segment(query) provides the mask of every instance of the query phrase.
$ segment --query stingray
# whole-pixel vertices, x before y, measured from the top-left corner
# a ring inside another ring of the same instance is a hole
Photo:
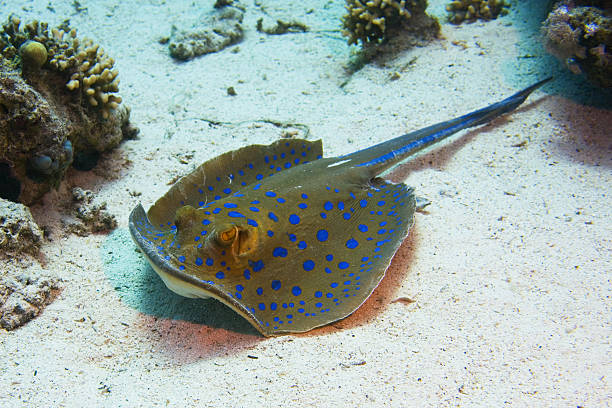
[[[382,173],[423,149],[461,130],[483,124],[518,107],[532,92],[551,78],[547,78],[499,102],[457,118],[433,125],[344,156],[322,158],[322,142],[283,138],[269,145],[252,145],[223,154],[204,163],[180,180],[146,212],[140,204],[134,208],[129,219],[130,234],[151,265],[169,289],[185,297],[216,298],[245,318],[264,336],[303,332],[344,318],[356,310],[370,295],[384,276],[394,254],[408,233],[419,205],[412,188],[402,183],[394,184],[379,177]]]

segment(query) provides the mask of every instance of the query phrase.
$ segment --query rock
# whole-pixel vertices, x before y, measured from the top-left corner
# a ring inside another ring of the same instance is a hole
[[[30,211],[26,206],[6,200],[0,198],[0,253],[25,253],[33,255],[37,254],[43,239],[43,234],[41,230],[34,220]]]

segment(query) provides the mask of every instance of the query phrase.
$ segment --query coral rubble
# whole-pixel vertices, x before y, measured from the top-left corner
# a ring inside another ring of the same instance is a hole
[[[41,313],[45,306],[52,302],[59,291],[58,279],[49,277],[45,271],[30,267],[27,274],[4,274],[0,275],[0,327],[6,330],[13,330],[23,325]]]
[[[0,198],[0,251],[3,253],[13,253],[18,254],[27,253],[33,255],[37,254],[43,239],[43,233],[32,217],[29,209],[24,205],[6,200]]]
[[[612,3],[603,1],[573,0],[564,0],[557,3],[542,25],[542,33],[544,34],[546,47],[550,52],[566,64],[571,71],[576,74],[585,74],[590,81],[599,86],[607,88],[612,86]]]
[[[72,191],[73,202],[72,213],[74,217],[66,218],[62,222],[66,226],[68,231],[80,236],[86,236],[92,233],[105,232],[111,231],[118,225],[114,215],[110,214],[106,209],[106,202],[98,203],[95,202],[93,192],[76,187]]]
[[[401,30],[420,31],[424,37],[438,36],[439,28],[438,23],[424,12],[427,7],[427,0],[346,0],[346,9],[348,13],[343,18],[343,33],[348,39],[348,44],[356,44],[360,41],[363,46],[378,44],[391,38]]]
[[[244,13],[242,7],[226,1],[220,2],[218,0],[213,11],[202,16],[194,28],[187,30],[180,30],[173,26],[169,44],[170,55],[174,58],[181,60],[189,60],[198,56],[219,51],[240,41],[243,36],[242,22]]]
[[[491,20],[496,18],[500,15],[507,15],[510,5],[506,0],[453,0],[446,7],[446,9],[449,14],[449,21],[454,24],[459,24],[465,21],[474,21],[478,19],[487,20]]]
[[[0,31],[0,180],[4,181],[0,187],[0,197],[30,205],[52,188],[57,188],[70,164],[82,161],[81,158],[95,156],[117,146],[122,139],[134,136],[138,130],[129,124],[129,109],[122,104],[120,97],[115,94],[118,84],[117,71],[113,69],[114,61],[89,40],[79,41],[73,29],[48,29],[47,24],[34,21],[21,28],[21,21],[13,15]],[[43,47],[48,57],[43,63]]]

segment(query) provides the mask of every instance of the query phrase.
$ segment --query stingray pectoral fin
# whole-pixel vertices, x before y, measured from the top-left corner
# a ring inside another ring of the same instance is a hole
[[[216,200],[230,196],[246,186],[260,182],[270,176],[284,171],[294,166],[319,159],[322,155],[322,144],[320,140],[314,141],[295,139],[281,139],[269,145],[252,145],[228,152],[207,161],[188,174],[177,181],[166,194],[159,198],[153,206],[148,210],[148,217],[154,225],[168,225],[173,222],[175,213],[178,208],[187,205],[197,208]]]
[[[262,324],[249,310],[221,285],[212,281],[197,276],[195,265],[187,264],[185,269],[181,270],[175,257],[166,251],[164,247],[158,244],[160,240],[171,240],[176,232],[172,228],[160,229],[151,224],[142,206],[138,204],[131,213],[129,219],[129,229],[134,241],[141,250],[152,267],[170,290],[182,296],[193,298],[214,298],[226,305],[246,319],[260,332],[264,335],[269,336]]]

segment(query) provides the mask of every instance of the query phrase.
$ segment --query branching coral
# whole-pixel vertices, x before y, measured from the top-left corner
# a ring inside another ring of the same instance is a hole
[[[88,39],[81,40],[77,37],[76,29],[69,29],[66,23],[59,27],[48,30],[48,24],[35,20],[21,27],[21,22],[19,18],[11,15],[0,31],[0,53],[11,60],[19,56],[24,70],[38,69],[42,67],[58,71],[67,76],[66,87],[76,93],[92,107],[97,107],[104,118],[108,118],[110,110],[116,109],[121,101],[121,97],[117,95],[119,82],[118,72],[114,67],[114,60],[106,54],[99,45]]]
[[[560,60],[564,61],[570,70],[577,74],[584,73],[591,82],[603,87],[612,87],[612,9],[611,5],[601,8],[588,6],[587,4],[598,4],[602,2],[573,1],[565,0],[556,4],[552,11],[542,25],[542,31],[544,35],[547,49]]]
[[[507,15],[509,4],[503,0],[454,0],[446,6],[446,9],[449,13],[449,21],[454,24],[459,24],[465,21],[473,21],[477,19],[490,20],[497,18],[500,15]]]
[[[416,16],[424,16],[427,5],[426,0],[346,0],[346,9],[348,14],[343,17],[343,33],[348,39],[348,44],[356,44],[360,41],[363,45],[376,44],[388,39],[392,28],[397,28],[405,24],[409,25]]]

